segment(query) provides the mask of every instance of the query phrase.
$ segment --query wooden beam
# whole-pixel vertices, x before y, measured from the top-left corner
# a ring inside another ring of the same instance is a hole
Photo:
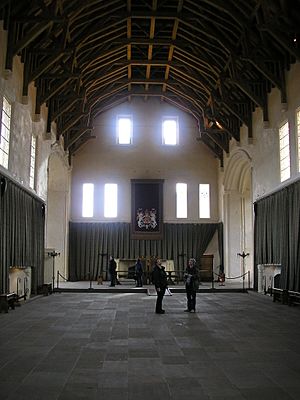
[[[65,113],[69,111],[73,106],[75,104],[79,101],[83,101],[84,99],[83,97],[79,97],[75,98],[72,96],[69,97],[71,98],[65,99],[67,100],[63,103],[61,104],[60,102],[58,110],[57,111],[52,113],[52,121],[54,121]]]
[[[68,149],[80,139],[86,132],[90,132],[90,134],[93,130],[93,127],[83,127],[77,132],[75,133],[77,134],[72,135],[72,137],[66,141],[66,146],[65,144],[66,149]]]
[[[44,73],[47,71],[51,70],[51,67],[59,60],[65,55],[61,50],[57,50],[50,59],[48,58],[41,63],[38,68],[33,71],[31,71],[29,78],[29,83],[36,80],[37,79]]]
[[[238,79],[239,78],[231,79],[228,78],[228,81],[233,83],[236,86],[244,93],[258,106],[262,108],[264,116],[264,121],[268,121],[267,99],[262,99],[253,92],[249,84],[244,80]]]
[[[72,79],[60,80],[56,81],[55,80],[55,85],[48,85],[48,91],[42,95],[41,96],[38,89],[38,94],[36,97],[36,108],[35,112],[36,114],[40,114],[40,108],[42,104],[47,102],[48,101],[58,93],[62,91],[63,88],[67,85],[68,85],[71,80]]]
[[[268,25],[263,26],[265,27],[261,27],[261,30],[264,30],[268,32],[271,37],[277,41],[280,45],[284,49],[291,55],[296,58],[296,60],[300,61],[300,50],[298,47],[294,46],[294,43],[290,40],[282,33],[277,30],[272,26]]]
[[[90,114],[88,113],[78,113],[72,117],[67,123],[63,125],[61,134],[63,134],[73,127],[79,120],[83,118],[88,116]]]

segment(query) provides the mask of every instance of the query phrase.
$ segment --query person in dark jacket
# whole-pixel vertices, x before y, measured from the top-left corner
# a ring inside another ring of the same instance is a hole
[[[152,281],[155,287],[157,293],[156,308],[155,312],[159,314],[164,314],[165,312],[166,311],[162,309],[162,303],[165,292],[167,288],[167,275],[164,268],[161,264],[161,260],[157,258],[152,274]]]
[[[198,269],[196,265],[196,261],[194,258],[190,258],[184,275],[185,281],[185,285],[187,300],[187,308],[184,312],[195,312],[196,310],[196,294],[199,287],[199,274]]]
[[[110,274],[111,282],[110,286],[113,287],[115,286],[116,282],[116,262],[113,256],[111,254],[109,264],[109,272]]]
[[[143,267],[140,259],[138,258],[135,265],[135,270],[136,282],[136,286],[138,287],[142,287],[143,285],[143,278],[142,280],[143,274]]]

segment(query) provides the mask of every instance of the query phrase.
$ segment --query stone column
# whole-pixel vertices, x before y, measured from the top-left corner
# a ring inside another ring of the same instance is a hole
[[[259,264],[257,265],[258,273],[258,293],[264,293],[263,280],[264,266],[263,264]]]

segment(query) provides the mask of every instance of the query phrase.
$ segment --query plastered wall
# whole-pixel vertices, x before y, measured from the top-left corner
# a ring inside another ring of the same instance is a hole
[[[31,136],[34,135],[37,139],[36,172],[36,187],[35,193],[45,201],[47,198],[47,163],[48,157],[51,151],[51,136],[45,141],[46,120],[47,114],[46,106],[42,107],[40,116],[35,115],[35,101],[36,91],[33,83],[29,85],[28,97],[22,98],[23,74],[23,65],[20,61],[19,56],[14,58],[12,71],[5,71],[6,37],[6,33],[2,28],[2,23],[0,23],[0,87],[1,105],[4,94],[12,106],[10,141],[10,147],[9,164],[7,170],[0,166],[4,173],[10,176],[16,181],[30,190],[29,185],[30,164]]]
[[[219,170],[219,186],[220,216],[224,222],[225,244],[224,242],[226,272],[230,276],[237,276],[241,274],[242,268],[241,260],[236,254],[243,251],[250,254],[245,260],[246,270],[250,270],[252,275],[255,267],[254,262],[253,230],[254,219],[253,210],[253,202],[283,187],[300,178],[298,163],[296,120],[296,112],[300,105],[300,62],[291,67],[290,71],[286,72],[287,96],[287,104],[281,104],[281,95],[278,89],[274,88],[268,96],[269,122],[264,123],[261,109],[257,108],[253,114],[253,140],[248,140],[248,129],[244,125],[241,129],[241,137],[240,144],[231,139],[230,148],[230,153],[224,157],[224,168]],[[279,143],[279,128],[285,121],[289,121],[290,137],[291,178],[284,182],[280,182]]]
[[[96,137],[88,142],[72,159],[72,220],[81,222],[82,183],[91,183],[95,184],[95,213],[93,218],[83,220],[102,221],[116,221],[116,219],[105,219],[103,213],[103,188],[105,183],[117,183],[119,192],[118,202],[119,213],[117,221],[131,222],[131,179],[164,179],[164,221],[169,222],[194,223],[219,221],[217,188],[218,170],[219,163],[211,152],[200,142],[196,140],[199,135],[197,125],[193,117],[165,103],[155,99],[150,99],[146,102],[141,99],[135,99],[130,103],[126,103],[103,114],[95,121],[93,133]],[[121,146],[116,143],[116,121],[117,115],[131,115],[133,120],[133,144],[128,146]],[[179,121],[179,146],[162,146],[162,120],[164,116],[177,116]],[[175,186],[177,182],[183,182],[188,184],[188,219],[176,219]],[[199,220],[198,189],[200,183],[209,183],[211,187],[211,220]]]
[[[62,143],[56,143],[56,135],[54,123],[50,133],[46,133],[47,109],[44,104],[39,115],[35,114],[36,89],[33,81],[29,86],[27,98],[22,96],[23,80],[23,65],[18,57],[14,57],[12,71],[5,71],[5,60],[7,36],[0,21],[0,105],[4,95],[12,105],[10,139],[9,162],[8,169],[0,166],[1,171],[22,186],[45,201],[46,205],[45,247],[54,249],[62,253],[56,264],[56,268],[66,275],[68,240],[68,230],[70,195],[70,168],[67,161],[67,155],[64,153]],[[29,187],[31,139],[32,134],[36,137],[36,162],[35,191]],[[55,162],[48,162],[52,155]]]

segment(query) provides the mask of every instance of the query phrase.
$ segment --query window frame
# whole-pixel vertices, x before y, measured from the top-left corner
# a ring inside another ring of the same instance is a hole
[[[178,146],[179,144],[179,120],[178,116],[163,116],[162,119],[161,129],[162,145],[165,146]],[[176,135],[175,139],[175,143],[166,143],[164,132],[164,123],[167,121],[175,121],[176,125],[176,130],[175,135]]]
[[[110,182],[106,182],[104,185],[103,205],[103,214],[105,219],[116,219],[118,216],[118,184],[116,183]],[[109,186],[113,186],[116,188],[114,201],[113,201],[110,199],[105,200],[107,195],[106,188]],[[107,215],[106,211],[108,210],[107,206],[113,204],[111,203],[115,202],[115,209],[114,207],[115,214],[109,214]]]
[[[280,179],[281,184],[291,178],[291,160],[290,139],[290,129],[289,122],[290,121],[286,120],[280,124],[278,129],[279,151],[279,161]],[[287,134],[281,137],[281,133],[284,128],[287,126]],[[283,168],[283,162],[285,159],[288,163],[288,167]],[[289,150],[286,156],[282,156],[285,149]],[[284,176],[284,172],[287,171],[288,169],[288,176],[286,177]],[[282,142],[285,140],[288,142],[283,146],[282,147]]]
[[[37,144],[37,138],[36,136],[32,134],[31,136],[30,151],[30,157],[29,176],[29,185],[31,189],[35,190],[36,176],[36,164]],[[34,142],[34,148],[33,146],[33,140]]]
[[[133,144],[133,119],[132,115],[128,114],[121,114],[116,116],[116,141],[117,145],[122,146],[129,146]],[[127,143],[120,143],[120,130],[119,121],[122,119],[126,119],[130,120],[130,133],[129,142]]]
[[[300,172],[300,108],[299,106],[296,110],[296,118],[295,125],[296,129],[297,147],[297,152],[298,168],[298,172]]]
[[[95,191],[95,187],[94,183],[88,182],[84,182],[82,185],[82,202],[81,217],[84,218],[93,218],[94,216],[94,203],[95,205],[94,199]],[[87,205],[91,206],[91,213],[88,214],[90,215],[84,215],[84,209],[85,199],[84,186],[86,185],[90,185],[88,186],[92,187],[92,194],[88,200],[90,200],[90,204]]]
[[[183,182],[177,182],[175,186],[176,198],[175,211],[176,209],[176,219],[187,219],[188,217],[188,187],[187,183]],[[180,206],[179,201],[181,201],[183,200],[182,195],[184,193],[180,193],[178,187],[179,189],[179,185],[184,185],[185,189],[185,193],[184,204]],[[181,211],[185,211],[184,215],[179,215],[179,212],[177,212],[181,210]]]
[[[199,219],[210,219],[211,217],[211,185],[208,183],[199,183],[198,187],[199,203]],[[208,192],[205,193],[208,193],[208,201],[207,199],[208,205],[208,210],[205,210],[209,212],[207,214],[206,212],[204,217],[203,214],[200,213],[203,212],[203,207],[201,207],[201,186],[205,186],[204,185],[208,187]]]
[[[1,155],[0,160],[2,159],[6,161],[4,163],[0,161],[0,164],[3,168],[8,169],[9,165],[10,143],[11,132],[12,110],[12,104],[9,100],[4,94],[2,97],[1,109],[0,126],[0,153]],[[6,101],[9,107],[9,114],[6,113],[4,109],[4,104]],[[6,116],[9,122],[8,127],[4,122],[4,116]],[[3,126],[7,131],[7,138],[3,133]],[[3,142],[7,142],[7,152],[4,148]]]

